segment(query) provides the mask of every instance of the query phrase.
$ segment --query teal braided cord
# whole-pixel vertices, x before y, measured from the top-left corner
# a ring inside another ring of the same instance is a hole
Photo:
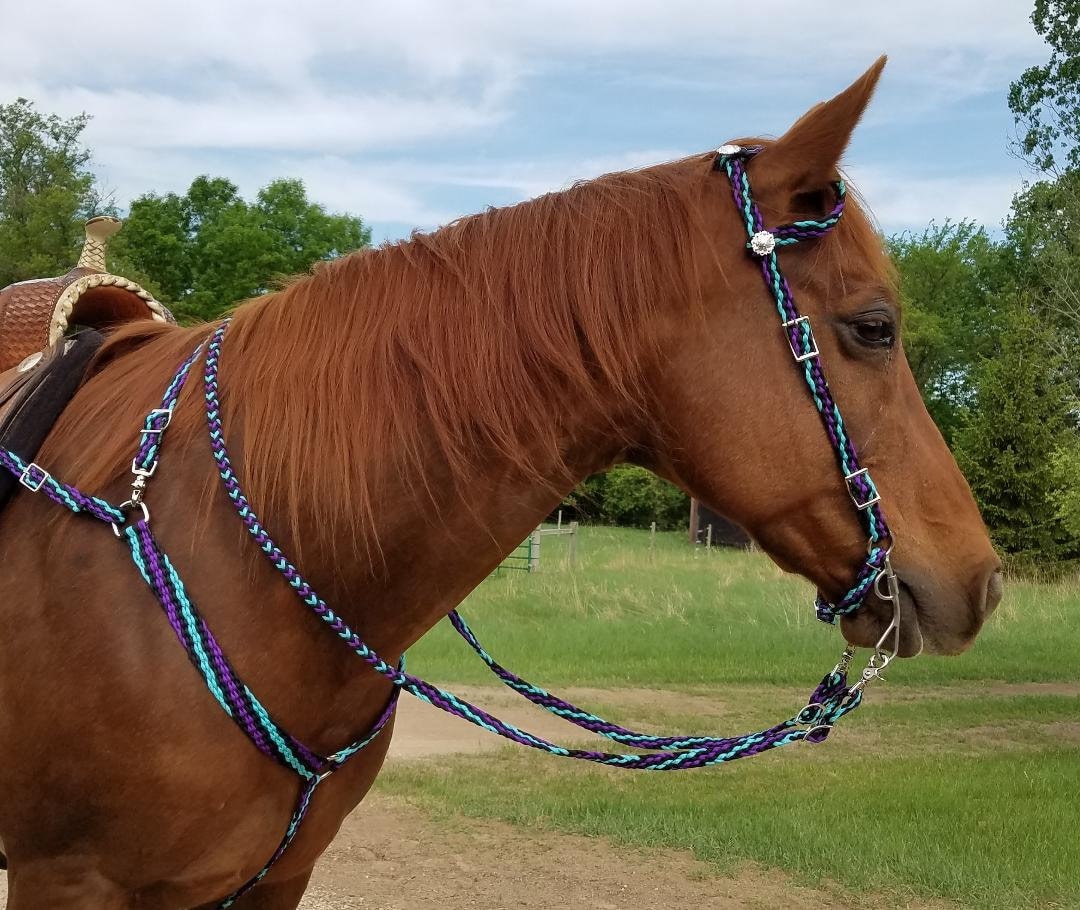
[[[58,504],[76,514],[87,514],[87,510],[72,495],[72,488],[49,475],[43,482],[41,490]],[[93,515],[104,520],[110,520],[116,523],[123,523],[125,514],[101,498],[80,493],[100,511],[101,515]],[[1,447],[0,450],[21,473],[27,471],[31,465],[15,452]]]
[[[308,812],[313,795],[320,782],[320,777],[314,777],[302,784],[300,796],[291,816],[284,836],[277,849],[262,869],[231,895],[218,904],[218,910],[225,910],[235,905],[238,900],[250,891],[264,879],[292,844],[300,827]]]
[[[182,580],[167,555],[159,549],[156,553],[165,571],[158,578],[151,572],[143,553],[144,542],[140,539],[139,526],[129,525],[124,529],[131,551],[132,559],[144,580],[160,601],[173,628],[181,637],[181,642],[190,642],[189,654],[209,691],[228,716],[236,721],[236,715],[223,690],[222,685],[208,655],[204,633]],[[312,770],[298,757],[277,725],[271,718],[264,707],[247,686],[243,685],[242,691],[262,733],[273,743],[283,762],[302,778],[314,777]],[[178,609],[175,615],[163,593],[165,583]]]
[[[193,648],[197,648],[196,652],[197,666],[207,688],[214,698],[229,717],[233,717],[233,712],[224,695],[217,680],[216,675],[212,670],[205,652],[201,647],[201,641],[197,646],[194,642],[198,640],[196,635],[193,639]],[[153,581],[143,558],[139,541],[133,526],[128,526],[124,531],[129,543],[132,559],[134,564],[148,586],[153,587]]]
[[[545,689],[518,676],[499,664],[480,642],[465,619],[457,610],[452,610],[448,617],[454,628],[497,678],[505,685],[542,709],[591,733],[634,748],[651,750],[666,749],[682,750],[732,742],[731,738],[720,739],[714,736],[701,735],[683,736],[661,736],[650,733],[642,733],[624,728],[568,702]],[[798,726],[802,723],[796,716],[772,727],[769,732]],[[749,735],[759,738],[760,733]]]

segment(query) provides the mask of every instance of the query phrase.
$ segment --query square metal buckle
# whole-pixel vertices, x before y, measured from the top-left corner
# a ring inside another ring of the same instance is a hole
[[[33,493],[39,492],[44,485],[50,478],[50,474],[35,463],[30,463],[24,470],[19,477],[19,481],[22,486]],[[35,473],[41,476],[35,477]]]
[[[150,411],[147,415],[142,432],[143,435],[159,435],[165,431],[170,425],[173,414],[172,408],[160,408]],[[156,419],[159,415],[165,415],[164,423],[159,426],[150,426]]]
[[[811,349],[806,352],[800,352],[792,342],[790,332],[784,333],[796,361],[800,363],[819,356],[819,352],[810,322],[809,317],[804,315],[791,320],[784,321],[782,324],[784,329],[788,330],[792,327],[805,323]]]
[[[845,480],[849,494],[858,510],[863,510],[867,509],[881,501],[881,497],[874,482],[871,477],[867,468],[862,468],[857,471],[845,476]],[[862,475],[871,491],[871,497],[864,502],[860,502],[858,495],[853,483],[854,479]]]

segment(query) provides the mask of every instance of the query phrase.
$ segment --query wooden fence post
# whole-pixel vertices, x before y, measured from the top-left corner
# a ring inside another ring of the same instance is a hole
[[[539,570],[540,563],[540,555],[541,537],[540,528],[536,528],[530,536],[529,541],[528,570],[531,573]]]

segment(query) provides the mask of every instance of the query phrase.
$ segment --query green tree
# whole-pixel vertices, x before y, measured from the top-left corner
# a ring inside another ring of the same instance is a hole
[[[83,232],[83,221],[95,214],[111,213],[112,207],[104,205],[89,167],[91,154],[81,143],[82,134],[90,118],[85,113],[68,119],[39,113],[32,102],[21,98],[10,104],[0,106],[0,288],[14,281],[62,273],[75,264]]]
[[[1050,58],[1045,64],[1029,68],[1010,86],[1009,103],[1019,131],[1017,149],[1044,177],[1016,194],[1007,226],[1007,238],[1015,252],[1017,284],[1030,293],[1034,310],[1058,331],[1057,348],[1072,364],[1080,354],[1080,0],[1036,0],[1031,19],[1036,31],[1050,46]],[[1080,375],[1073,369],[1074,384],[1080,388]]]
[[[328,213],[322,206],[308,200],[302,181],[278,179],[262,189],[252,204],[241,198],[237,187],[225,178],[196,177],[186,194],[144,195],[132,203],[126,227],[116,240],[115,253],[134,278],[142,280],[184,319],[211,319],[238,302],[265,292],[282,277],[304,272],[318,260],[334,258],[369,244],[370,232],[356,216]]]
[[[1055,179],[1040,181],[1028,186],[1014,197],[1012,211],[1006,227],[1006,235],[1014,252],[1018,283],[1033,295],[1039,312],[1060,331],[1062,350],[1073,357],[1080,351],[1080,168],[1065,172]]]
[[[1064,359],[1056,350],[1053,331],[1020,300],[1009,316],[995,353],[981,362],[975,373],[977,393],[973,407],[965,414],[955,438],[954,452],[978,502],[997,547],[1026,561],[1052,561],[1077,555],[1077,538],[1063,506],[1072,503],[1077,481],[1062,466],[1075,463],[1078,443],[1073,411],[1076,399]]]
[[[1019,129],[1018,149],[1039,170],[1054,172],[1062,168],[1080,168],[1080,0],[1036,0],[1031,19],[1036,31],[1050,45],[1051,55],[1047,63],[1028,68],[1010,87],[1008,102]]]
[[[256,205],[261,225],[275,240],[274,253],[280,258],[281,272],[292,274],[307,270],[314,261],[343,255],[370,243],[370,232],[359,219],[344,215],[330,214],[321,206],[308,202],[302,181],[295,179],[282,179],[273,182],[259,192]]]
[[[1002,318],[998,296],[1009,280],[1011,258],[1008,250],[991,240],[984,228],[966,222],[931,225],[920,234],[906,233],[889,239],[888,245],[899,275],[904,318],[904,348],[928,409],[947,440],[951,440],[965,409],[970,405],[974,393],[972,369],[980,357],[993,349]]]
[[[582,519],[624,526],[648,528],[654,520],[660,530],[673,530],[686,527],[689,516],[689,499],[682,491],[643,468],[632,465],[619,465],[602,474],[593,475],[576,488],[563,504]]]

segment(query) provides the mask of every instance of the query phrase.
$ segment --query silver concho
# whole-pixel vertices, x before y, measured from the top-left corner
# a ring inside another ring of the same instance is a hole
[[[741,152],[741,147],[733,144],[725,144],[717,149],[717,153],[722,156],[728,157],[736,155]]]
[[[20,374],[25,373],[37,366],[43,358],[45,352],[37,352],[30,355],[20,362],[16,368],[16,373]]]
[[[773,234],[766,230],[762,230],[755,233],[750,240],[750,246],[752,251],[759,256],[766,256],[773,252],[776,246],[776,240]]]

